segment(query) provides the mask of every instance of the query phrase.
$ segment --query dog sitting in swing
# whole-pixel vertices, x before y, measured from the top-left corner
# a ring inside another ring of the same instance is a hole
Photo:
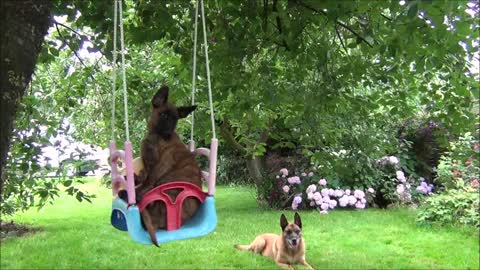
[[[201,188],[201,170],[196,161],[194,156],[181,140],[175,131],[178,120],[186,117],[195,110],[196,106],[192,106],[178,107],[168,102],[169,88],[164,86],[152,97],[152,112],[148,124],[148,131],[146,136],[141,145],[141,160],[143,167],[138,164],[140,160],[133,161],[143,170],[136,172],[135,181],[135,189],[138,203],[141,200],[142,196],[152,189],[163,184],[176,181],[180,181],[189,182]],[[155,232],[159,229],[166,229],[166,208],[163,202],[159,201],[155,201],[148,205],[141,213],[142,221],[153,243],[158,246]],[[191,218],[200,206],[200,202],[196,198],[188,197],[183,201],[181,222],[183,224]],[[174,199],[179,194],[180,190],[167,191],[168,195]],[[119,197],[126,200],[126,191],[120,191]]]

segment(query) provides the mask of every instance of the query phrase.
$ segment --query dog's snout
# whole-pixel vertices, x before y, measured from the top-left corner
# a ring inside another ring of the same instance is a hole
[[[295,245],[297,244],[297,239],[292,239],[292,244]]]

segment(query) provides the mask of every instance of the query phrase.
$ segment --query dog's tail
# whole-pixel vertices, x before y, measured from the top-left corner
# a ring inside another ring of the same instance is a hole
[[[154,228],[152,220],[148,212],[149,211],[143,211],[141,214],[145,226],[153,243],[155,246],[159,247],[158,242],[156,237],[155,228]]]
[[[235,243],[234,248],[241,250],[247,250],[247,251],[251,250],[251,246],[249,245],[244,245],[236,244]]]

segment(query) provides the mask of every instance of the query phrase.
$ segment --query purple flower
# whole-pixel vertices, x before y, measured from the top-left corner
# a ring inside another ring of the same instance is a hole
[[[327,185],[327,183],[326,179],[320,179],[318,183],[323,186]]]
[[[302,197],[298,195],[294,197],[293,202],[297,204],[300,204],[302,201]]]

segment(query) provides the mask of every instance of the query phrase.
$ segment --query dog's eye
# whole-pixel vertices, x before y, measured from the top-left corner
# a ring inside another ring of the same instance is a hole
[[[286,232],[289,236],[292,232],[291,230],[286,230]]]
[[[300,230],[295,230],[295,233],[298,234],[300,233]]]

